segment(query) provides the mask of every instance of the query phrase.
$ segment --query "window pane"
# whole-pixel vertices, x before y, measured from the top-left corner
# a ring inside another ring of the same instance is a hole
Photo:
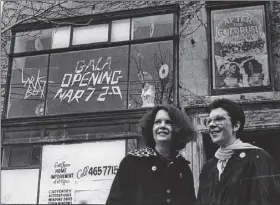
[[[113,21],[112,24],[112,32],[111,41],[113,42],[129,40],[130,26],[130,19],[123,19],[125,20],[121,20]]]
[[[40,163],[41,150],[41,146],[33,146],[32,151],[31,161],[31,165],[39,165]]]
[[[152,16],[137,18],[132,19],[132,39],[139,39],[157,37],[165,36],[169,36],[173,34],[173,14],[165,14],[167,15],[162,15]]]
[[[151,107],[156,104],[173,103],[173,88],[172,84],[173,78],[173,43],[171,40],[166,42],[162,42],[133,45],[131,48],[131,59],[130,76],[129,99],[129,108],[146,107]]]
[[[7,117],[16,117],[25,116],[23,117],[32,116],[40,116],[44,114],[44,110],[45,90],[46,85],[47,73],[48,55],[41,55],[39,56],[14,58],[13,62],[10,88],[10,92],[8,106],[8,110]]]
[[[128,46],[121,46],[123,47],[118,47],[85,51],[72,52],[60,54],[53,54],[51,57],[48,92],[47,109],[47,114],[87,112],[122,109],[126,109],[126,103],[128,63]]]
[[[11,155],[10,162],[9,166],[13,167],[18,166],[27,166],[31,163],[29,162],[30,156],[30,148],[29,146],[23,147],[23,146],[21,147],[12,147],[11,150]]]
[[[62,28],[58,28],[54,30],[53,29],[52,37],[53,35],[52,48],[60,48],[67,47],[69,46],[70,38],[70,31],[71,27],[60,27]]]
[[[2,159],[2,167],[8,167],[10,152],[10,147],[3,147],[3,151],[2,154],[3,152]]]
[[[34,51],[42,50],[46,50],[51,48],[52,34],[53,29],[47,29],[43,30],[39,30],[24,32],[20,32],[16,34],[14,50],[15,53],[21,52]]]
[[[101,25],[97,25],[81,27],[74,28],[73,35],[73,39],[72,43],[73,45],[86,44],[100,42],[104,42],[108,41],[108,24],[99,24]]]

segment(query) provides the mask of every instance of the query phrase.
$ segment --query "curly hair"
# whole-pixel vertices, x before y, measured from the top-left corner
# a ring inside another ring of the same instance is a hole
[[[240,127],[238,131],[239,132],[241,132],[243,130],[245,122],[245,116],[244,111],[240,105],[228,99],[222,98],[223,99],[218,99],[212,102],[210,106],[210,111],[212,111],[214,109],[221,108],[228,112],[229,117],[230,115],[232,125],[235,125],[239,120],[240,124]]]
[[[156,143],[153,136],[153,128],[155,117],[159,110],[165,110],[168,114],[172,122],[172,135],[171,150],[178,152],[179,150],[184,148],[186,144],[192,140],[193,140],[195,132],[188,118],[182,111],[175,107],[171,105],[158,105],[146,114],[144,115],[140,121],[140,127],[147,147],[154,148]]]
[[[253,75],[251,74],[254,73],[261,73],[263,72],[262,65],[262,64],[257,61],[258,60],[252,59],[244,63],[243,68],[244,66],[245,73],[249,76]],[[249,65],[251,63],[253,71],[252,69],[252,71],[250,70]]]
[[[239,80],[243,79],[242,78],[242,76],[240,72],[240,67],[237,63],[233,62],[232,61],[229,65],[229,68],[234,65],[236,66],[236,69],[234,74],[233,77],[237,78]]]

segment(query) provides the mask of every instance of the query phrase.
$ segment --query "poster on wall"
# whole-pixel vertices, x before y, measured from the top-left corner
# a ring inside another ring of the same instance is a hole
[[[62,145],[48,145],[43,147],[42,162],[42,168],[40,182],[39,204],[105,204],[107,198],[114,178],[117,172],[120,161],[125,157],[125,140],[116,141],[96,142]]]
[[[219,90],[223,89],[240,88],[261,87],[270,85],[266,34],[265,19],[265,14],[264,5],[259,6],[255,6],[211,11],[211,25],[212,63],[213,89]]]

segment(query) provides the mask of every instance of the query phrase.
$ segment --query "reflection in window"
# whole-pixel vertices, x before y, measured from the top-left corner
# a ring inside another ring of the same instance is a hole
[[[130,70],[129,101],[129,108],[146,107],[151,107],[157,104],[172,103],[173,99],[173,89],[172,85],[173,75],[173,41],[168,41],[166,42],[147,43],[145,44],[133,45],[131,48],[131,54],[130,58],[131,64]]]
[[[16,34],[14,50],[14,53],[24,52],[33,51],[47,50],[51,48],[52,38],[52,33],[53,29],[47,29],[43,30],[37,30],[25,32],[20,32]]]
[[[132,39],[138,39],[149,38],[165,36],[169,36],[173,34],[173,14],[165,14],[167,15],[147,16],[149,17],[133,18],[132,21],[132,32],[131,30]]]
[[[40,146],[33,146],[32,150],[31,159],[30,165],[39,165],[40,163],[41,151],[42,147]]]
[[[113,42],[129,40],[130,26],[130,19],[124,19],[126,20],[121,20],[113,21],[112,24],[112,32],[111,41]]]
[[[2,167],[8,167],[9,161],[10,151],[10,147],[3,147],[2,156]]]
[[[74,45],[85,44],[101,42],[105,42],[108,41],[108,24],[102,24],[98,25],[94,25],[90,26],[78,27],[74,28],[73,35],[73,39],[72,44]]]
[[[8,107],[8,117],[33,116],[40,116],[44,115],[44,108],[45,92],[47,75],[48,55],[42,55],[38,56],[34,56],[26,57],[14,58],[13,62],[12,73],[10,88]]]
[[[48,91],[47,107],[46,112],[49,114],[68,113],[87,112],[121,109],[126,109],[127,82],[128,64],[128,46],[74,52],[51,55]]]
[[[69,46],[70,38],[70,31],[71,27],[60,27],[62,28],[58,28],[54,30],[53,29],[52,38],[52,48],[62,48],[67,47]]]

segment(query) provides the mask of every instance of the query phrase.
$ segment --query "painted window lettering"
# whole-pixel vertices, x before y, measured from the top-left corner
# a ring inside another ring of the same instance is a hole
[[[74,73],[65,73],[63,76],[60,87],[55,94],[54,99],[59,97],[60,101],[66,100],[69,103],[75,100],[79,104],[79,100],[85,97],[84,101],[89,101],[93,97],[94,93],[98,90],[96,100],[101,102],[106,100],[106,95],[118,95],[122,100],[122,95],[121,91],[120,86],[117,85],[122,77],[123,78],[121,70],[111,70],[111,64],[112,60],[111,57],[104,58],[100,57],[96,59],[91,59],[88,63],[84,60],[77,61]],[[96,86],[101,86],[101,88],[96,89]]]

